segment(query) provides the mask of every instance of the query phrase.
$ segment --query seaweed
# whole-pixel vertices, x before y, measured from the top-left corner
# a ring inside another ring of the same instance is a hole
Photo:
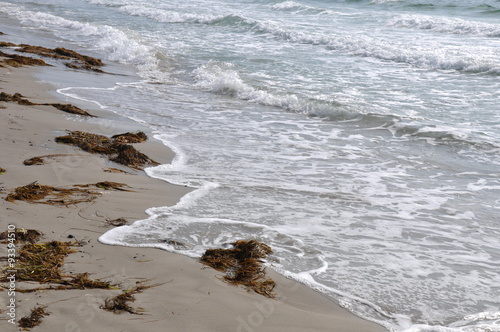
[[[105,73],[104,71],[100,69],[90,65],[86,63],[81,64],[76,61],[68,63],[65,63],[65,66],[72,69],[85,70],[92,71],[100,73]]]
[[[31,102],[28,100],[24,98],[24,96],[19,93],[15,93],[12,95],[8,94],[4,92],[1,92],[0,95],[0,101],[7,102],[16,102],[21,105],[36,105],[36,104]]]
[[[99,59],[84,55],[68,49],[62,48],[58,48],[52,49],[44,47],[24,44],[19,45],[6,42],[1,42],[0,47],[16,47],[19,52],[35,54],[45,57],[60,60],[71,60],[71,62],[65,62],[65,65],[70,68],[77,69],[82,69],[101,73],[105,72],[98,68],[104,66],[104,63]],[[12,66],[17,67],[21,65],[48,65],[43,60],[30,58],[17,55],[13,55],[0,52],[0,55],[9,58],[14,59],[19,62],[18,64],[14,63],[13,65],[4,60],[4,62]],[[19,61],[18,59],[24,59],[23,61]]]
[[[54,48],[53,52],[59,55],[65,56],[69,58],[72,58],[86,64],[90,66],[103,66],[104,64],[100,59],[89,57],[91,56],[86,56],[71,50],[63,48]]]
[[[32,229],[16,228],[15,233],[15,239],[14,243],[24,242],[28,242],[33,243],[37,242],[43,234],[40,232],[36,230]],[[6,240],[8,239],[9,231],[5,231],[1,233],[0,234],[0,241]]]
[[[5,200],[12,202],[16,200],[26,201],[32,203],[37,203],[53,205],[61,205],[66,206],[85,202],[89,202],[101,195],[97,192],[84,189],[76,188],[60,188],[38,184],[36,181],[27,185],[15,188],[14,191],[6,196]]]
[[[27,159],[23,161],[23,164],[27,166],[37,165],[41,165],[44,164],[44,160],[43,157],[34,157]]]
[[[52,65],[46,63],[44,60],[30,57],[23,56],[15,54],[11,54],[5,53],[0,51],[0,56],[6,58],[1,60],[1,63],[3,63],[12,67],[33,66],[50,66]]]
[[[5,169],[0,167],[0,175],[2,175],[6,173],[6,170]]]
[[[131,167],[131,168],[140,169],[142,166],[147,164],[158,165],[158,163],[150,158],[146,155],[136,150],[133,146],[126,144],[114,144],[115,149],[117,149],[117,155],[110,158],[111,161]]]
[[[136,301],[134,295],[140,293],[144,290],[153,287],[158,286],[158,284],[154,285],[140,285],[136,286],[129,290],[124,291],[123,293],[118,295],[111,298],[106,298],[103,305],[100,306],[101,309],[112,312],[116,314],[127,312],[133,314],[142,314],[139,310],[131,307],[128,303]]]
[[[68,280],[64,280],[61,284],[70,286],[71,288],[82,289],[108,289],[112,287],[109,282],[99,280],[89,279],[88,277],[88,273],[81,273],[72,277]]]
[[[217,270],[225,273],[223,280],[234,285],[243,285],[249,289],[251,289],[260,294],[270,298],[274,297],[272,291],[276,285],[273,280],[265,276],[265,270],[262,266],[263,261],[268,255],[272,253],[272,249],[265,244],[252,240],[247,241],[242,240],[232,243],[233,249],[208,249],[201,258],[200,262]]]
[[[112,189],[120,191],[130,191],[122,188],[123,187],[128,185],[121,183],[106,181],[102,181],[104,182],[99,182],[95,184],[94,185],[99,188],[107,190],[111,190]]]
[[[112,140],[105,136],[101,135],[95,134],[79,131],[68,131],[68,135],[56,137],[55,140],[57,143],[61,143],[68,144],[76,146],[85,151],[91,153],[106,154],[110,154],[116,152],[111,146]]]
[[[49,103],[44,103],[46,104],[38,104],[41,105],[47,105],[52,106],[58,109],[67,113],[81,115],[91,117],[97,117],[93,115],[84,110],[80,109],[80,108],[70,104]]]
[[[9,102],[16,102],[21,105],[35,105],[52,106],[55,108],[68,113],[86,116],[93,117],[97,117],[75,106],[70,104],[48,103],[34,103],[24,98],[24,96],[19,93],[15,93],[12,95],[1,91],[0,96],[0,101]]]
[[[50,155],[38,156],[27,159],[23,161],[23,164],[27,166],[37,165],[41,165],[45,163],[45,158],[63,157],[72,156],[77,156],[79,155],[69,154],[52,154]]]
[[[120,183],[108,181],[104,181],[93,184],[79,185],[75,186],[82,187],[86,187],[93,186],[106,190],[129,191],[131,190],[129,190],[121,188],[123,187],[127,187],[127,185],[123,183]]]
[[[120,164],[122,164],[132,168],[139,169],[147,164],[158,165],[158,163],[142,153],[138,151],[131,145],[118,142],[115,140],[120,138],[124,134],[114,135],[118,138],[111,138],[101,135],[78,131],[68,131],[68,135],[56,137],[55,141],[59,143],[74,145],[90,153],[97,153],[107,155],[110,160]]]
[[[129,222],[126,219],[121,217],[122,218],[112,219],[114,220],[106,219],[106,223],[109,225],[117,227],[120,226],[126,225]]]
[[[61,286],[53,287],[47,287],[25,290],[26,292],[51,289],[57,290],[70,289],[80,289],[93,288],[106,289],[111,288],[111,283],[98,280],[89,279],[87,273],[83,273],[75,275],[68,275],[63,273],[62,268],[65,258],[70,254],[76,252],[72,247],[76,244],[71,242],[50,241],[43,243],[26,243],[19,249],[15,267],[17,280],[24,281],[33,281],[45,284],[58,284]],[[3,282],[7,281],[7,277],[5,273],[0,279]],[[22,293],[23,290],[19,289]]]
[[[25,44],[15,45],[15,44],[11,46],[18,47],[17,51],[25,53],[37,54],[38,55],[51,58],[60,59],[70,59],[69,57],[61,55],[56,54],[53,49],[46,48],[41,46],[36,46]]]
[[[31,308],[31,312],[29,316],[26,316],[22,318],[18,321],[18,325],[24,330],[28,330],[34,327],[39,325],[42,321],[44,316],[48,316],[49,314],[46,310],[46,306],[39,306],[32,309]]]
[[[139,132],[133,133],[129,132],[112,136],[112,140],[113,138],[115,143],[140,143],[145,141],[148,139],[147,135],[143,132],[141,131],[137,131]]]
[[[113,173],[132,174],[128,172],[126,172],[126,171],[111,167],[103,170],[104,172]]]

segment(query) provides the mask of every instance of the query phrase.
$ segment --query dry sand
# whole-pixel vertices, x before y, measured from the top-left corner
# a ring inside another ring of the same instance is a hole
[[[0,177],[0,232],[7,230],[9,223],[21,228],[39,230],[45,235],[41,241],[81,241],[85,245],[75,248],[79,251],[68,256],[63,267],[64,271],[69,274],[88,272],[91,278],[108,280],[118,285],[117,289],[51,290],[15,294],[17,319],[25,316],[36,306],[45,305],[49,314],[33,331],[237,331],[329,331],[378,332],[386,329],[355,316],[311,289],[268,270],[272,278],[277,282],[276,299],[270,299],[219,280],[220,273],[205,267],[196,260],[157,249],[110,246],[99,243],[97,238],[111,227],[105,221],[122,217],[131,222],[148,217],[144,212],[148,207],[174,205],[189,189],[147,177],[142,171],[135,171],[112,163],[102,156],[88,153],[71,146],[55,143],[54,137],[64,134],[64,130],[80,130],[108,135],[125,132],[119,128],[98,126],[78,116],[68,115],[49,106],[25,106],[0,101],[0,122],[0,167],[7,171]],[[34,182],[59,187],[69,186],[107,181],[127,183],[131,192],[100,190],[102,195],[94,201],[65,207],[16,201],[12,203],[3,199],[13,188]],[[12,93],[19,92],[34,102],[59,102],[47,92],[52,87],[36,82],[32,73],[38,69],[26,68],[0,68],[0,92]],[[162,285],[144,290],[131,305],[143,311],[141,315],[128,313],[116,314],[99,309],[105,300],[135,286],[137,282]],[[136,145],[137,149],[144,151],[153,159],[168,164],[173,154],[160,143],[151,140]],[[9,322],[7,304],[12,297],[3,289],[0,298],[0,331],[16,331],[20,328]],[[70,154],[47,159],[45,165],[23,166],[24,159],[50,154]],[[103,172],[110,167],[122,168],[134,174],[124,174]],[[16,285],[18,289],[41,285],[18,281]],[[95,110],[88,111],[103,118],[117,117]],[[0,243],[0,256],[6,256],[7,244]],[[136,130],[146,130],[137,124]]]

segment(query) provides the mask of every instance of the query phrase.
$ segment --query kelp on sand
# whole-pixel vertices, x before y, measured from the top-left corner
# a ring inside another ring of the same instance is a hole
[[[76,106],[70,104],[50,103],[34,103],[25,98],[23,95],[17,92],[12,95],[4,92],[0,92],[0,101],[7,102],[16,102],[21,105],[26,105],[31,106],[36,105],[47,106],[51,106],[57,109],[67,113],[85,116],[92,117],[97,117],[83,110]]]
[[[72,50],[61,48],[56,48],[52,49],[44,47],[24,44],[17,44],[6,42],[0,42],[0,47],[8,47],[13,49],[18,52],[34,54],[44,57],[63,61],[68,68],[92,71],[100,73],[104,73],[104,71],[99,68],[105,64],[99,59],[81,54]],[[25,65],[39,65],[46,66],[50,65],[43,60],[19,55],[0,52],[0,56],[7,58],[2,61],[2,62],[13,67],[19,67]]]
[[[136,301],[134,295],[140,293],[145,290],[152,287],[158,286],[160,284],[149,285],[145,285],[139,284],[131,289],[127,290],[120,294],[111,298],[106,298],[104,304],[100,308],[104,310],[112,312],[116,314],[127,312],[133,314],[142,314],[142,308],[135,309],[127,303]]]
[[[26,201],[32,203],[37,203],[53,205],[59,205],[66,206],[91,201],[98,197],[100,193],[86,189],[76,188],[61,188],[39,184],[36,181],[27,185],[15,188],[13,192],[7,195],[8,196],[4,199],[10,202],[14,202],[16,200]]]
[[[111,288],[111,283],[88,278],[88,273],[82,273],[74,275],[70,275],[63,273],[62,268],[65,258],[70,254],[76,252],[72,247],[77,244],[70,242],[54,241],[39,243],[26,243],[19,249],[15,267],[16,273],[16,279],[19,281],[32,281],[44,284],[51,284],[51,286],[31,289],[18,289],[19,292],[25,292],[50,289],[55,290],[96,288],[103,289]],[[4,274],[0,279],[3,283],[7,281],[7,270],[4,270]]]
[[[233,249],[208,249],[201,258],[200,262],[217,270],[225,273],[223,280],[234,285],[242,285],[260,294],[270,298],[274,298],[273,290],[276,285],[274,281],[265,275],[265,268],[263,268],[263,261],[268,255],[272,253],[272,249],[265,244],[252,240],[247,241],[242,240],[232,243]]]
[[[15,232],[14,243],[16,244],[20,242],[27,242],[34,243],[38,241],[42,236],[43,234],[40,232],[36,230],[32,229],[16,228],[14,234]],[[13,232],[7,230],[1,233],[0,234],[0,242],[6,242],[9,238],[9,234]]]
[[[116,135],[111,138],[101,135],[79,131],[68,131],[68,135],[56,137],[55,141],[59,143],[74,145],[87,152],[107,155],[111,161],[136,169],[140,169],[146,165],[158,165],[158,163],[142,153],[138,151],[131,145],[122,143],[124,134],[120,135]],[[147,136],[142,132],[137,132],[137,136]]]
[[[32,309],[30,315],[21,318],[18,322],[19,327],[20,327],[24,330],[28,330],[36,326],[40,325],[42,321],[44,316],[48,316],[49,314],[46,310],[46,306],[39,306]]]

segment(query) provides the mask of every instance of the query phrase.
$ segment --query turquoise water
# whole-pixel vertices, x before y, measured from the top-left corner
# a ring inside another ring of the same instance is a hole
[[[40,41],[55,46],[59,42],[100,58],[132,67],[140,78],[82,82],[77,85],[59,83],[61,95],[97,103],[103,107],[146,124],[178,155],[172,164],[149,169],[148,174],[171,182],[199,188],[174,207],[155,207],[148,210],[151,218],[110,231],[100,238],[106,243],[157,247],[197,257],[208,247],[219,247],[240,238],[255,238],[271,245],[276,253],[269,263],[280,272],[327,294],[333,300],[359,315],[378,322],[394,331],[500,331],[500,108],[500,1],[380,1],[211,1],[188,2],[141,0],[35,1],[0,1],[0,12],[20,22],[26,31],[41,35]],[[169,238],[186,245],[173,247],[165,243]]]

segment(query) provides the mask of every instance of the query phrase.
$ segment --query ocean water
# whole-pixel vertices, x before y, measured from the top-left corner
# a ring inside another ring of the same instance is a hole
[[[222,247],[235,240],[253,238],[271,245],[275,253],[268,264],[281,273],[309,285],[358,315],[377,322],[392,331],[420,332],[425,331],[500,331],[500,2],[495,0],[235,0],[170,1],[166,0],[14,0],[0,2],[0,17],[12,19],[46,46],[65,45],[138,73],[127,77],[95,75],[76,84],[55,81],[62,96],[87,101],[145,124],[177,154],[172,164],[147,169],[150,176],[197,188],[174,207],[152,207],[146,220],[111,230],[100,238],[104,243],[156,247],[198,258],[206,248]]]

